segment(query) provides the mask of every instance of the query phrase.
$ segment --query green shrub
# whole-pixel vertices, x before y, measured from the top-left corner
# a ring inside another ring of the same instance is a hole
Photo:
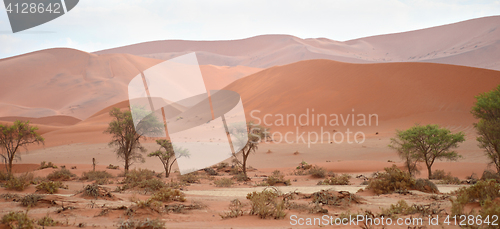
[[[42,161],[40,164],[39,170],[40,169],[52,168],[57,169],[58,167],[51,162]]]
[[[285,211],[288,205],[287,199],[282,197],[282,194],[278,190],[274,189],[266,189],[261,192],[254,192],[247,194],[246,198],[251,201],[251,209],[250,214],[257,215],[261,218],[266,218],[270,217],[276,219],[281,219],[285,217],[286,213]]]
[[[48,176],[47,174],[47,179],[54,181],[68,181],[77,176],[70,171],[70,170],[63,168],[59,169],[61,170],[56,170],[51,173]]]
[[[25,196],[20,201],[23,206],[27,207],[31,207],[36,206],[39,200],[43,199],[43,196],[36,194],[29,194]]]
[[[411,188],[415,185],[415,181],[408,172],[400,170],[396,165],[392,165],[394,166],[385,168],[385,172],[380,173],[370,180],[369,184],[366,188],[372,190],[379,195],[384,194],[395,192],[405,192]]]
[[[326,169],[323,168],[315,165],[310,168],[308,172],[312,177],[317,178],[325,178],[326,174]]]
[[[155,178],[155,172],[147,169],[137,169],[139,170],[134,169],[134,170],[127,171],[129,172],[125,175],[125,178],[123,182],[124,184],[128,184],[133,187],[137,186],[137,184],[143,181],[148,180]]]
[[[159,219],[154,219],[152,220],[148,218],[144,220],[139,220],[129,219],[125,221],[121,221],[118,226],[118,229],[164,229],[166,224]]]
[[[491,222],[491,217],[495,215],[498,216],[500,216],[500,203],[490,200],[486,200],[484,203],[482,208],[479,213],[484,221],[487,217],[489,217]],[[486,228],[490,228],[493,229],[493,228],[497,229],[498,227],[498,225],[485,225]]]
[[[220,178],[222,179],[215,180],[214,183],[216,187],[231,187],[234,183],[232,179],[228,178]]]
[[[12,176],[5,184],[5,186],[6,188],[11,190],[22,191],[27,187],[30,185],[34,178],[33,174],[31,173],[26,173],[18,177]]]
[[[463,187],[456,191],[457,198],[454,200],[452,200],[452,215],[460,215],[464,214],[463,210],[465,205],[469,203],[478,202],[483,208],[488,203],[498,197],[500,197],[500,184],[494,180],[490,180],[484,181],[480,180],[475,184],[468,187]]]
[[[37,191],[39,191],[45,193],[52,194],[57,193],[59,188],[67,188],[62,182],[58,181],[43,181],[38,185],[36,187]]]
[[[184,183],[190,183],[188,184],[195,183],[199,183],[200,181],[199,177],[198,176],[195,172],[191,173],[190,173],[183,175],[180,176],[180,181]]]
[[[154,193],[150,198],[151,200],[163,202],[169,202],[173,201],[184,202],[186,201],[184,193],[177,189],[163,188]]]
[[[349,185],[351,176],[347,174],[343,174],[340,176],[336,176],[328,178],[327,178],[323,181],[318,182],[318,185]]]
[[[143,189],[148,192],[153,192],[161,189],[166,187],[166,185],[162,180],[158,179],[155,178],[155,179],[146,180],[139,183],[136,187]]]
[[[439,193],[439,191],[437,187],[434,183],[427,179],[417,179],[414,186],[412,187],[413,189],[428,193]]]
[[[49,215],[45,216],[37,220],[37,224],[43,227],[48,226],[55,226],[59,223],[58,222],[54,220],[49,216],[47,216]]]
[[[10,211],[10,212],[2,217],[2,223],[6,224],[12,229],[34,229],[35,227],[33,220],[28,217],[27,213],[20,211],[16,212]]]
[[[436,180],[441,180],[437,183],[442,184],[460,184],[460,182],[459,178],[455,177],[452,176],[451,172],[445,173],[445,171],[443,170],[435,170],[430,178]]]
[[[241,172],[237,174],[232,177],[237,180],[239,182],[249,181],[250,179]]]

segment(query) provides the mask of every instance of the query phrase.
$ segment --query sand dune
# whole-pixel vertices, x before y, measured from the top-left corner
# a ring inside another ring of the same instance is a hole
[[[298,117],[309,109],[309,118],[314,114],[345,114],[366,115],[377,114],[379,118],[379,127],[374,127],[375,121],[372,125],[372,129],[387,130],[401,129],[419,122],[423,124],[434,123],[465,128],[475,121],[470,113],[470,109],[475,100],[474,96],[494,88],[500,83],[500,72],[491,70],[440,64],[420,63],[355,64],[344,63],[327,60],[308,60],[284,66],[270,68],[232,83],[225,89],[237,91],[241,95],[247,118],[251,118],[250,114],[254,109],[261,112],[253,114],[262,120],[265,114],[272,114],[268,119],[268,123],[273,123],[280,118],[275,114],[294,114]],[[284,127],[273,124],[272,129],[295,129],[296,125]],[[301,126],[302,129],[319,128],[317,122],[313,128],[309,120],[309,126]],[[324,126],[324,117],[321,121],[321,126]],[[350,120],[346,126],[352,126]]]
[[[287,35],[265,35],[240,40],[218,41],[197,41],[169,40],[148,42],[120,47],[96,52],[97,54],[112,53],[126,53],[165,60],[191,52],[195,51],[199,53],[200,63],[221,66],[234,66],[241,65],[262,68],[287,64],[303,60],[316,59],[326,59],[354,63],[381,62],[413,62],[420,61],[451,64],[500,70],[498,46],[500,41],[500,30],[496,28],[500,25],[500,16],[493,16],[408,32],[361,38],[342,42],[322,38],[312,39],[304,39]]]
[[[69,116],[82,120],[104,108],[128,99],[127,86],[131,79],[148,68],[162,62],[162,60],[140,57],[127,54],[107,54],[101,55],[91,54],[76,50],[63,48],[44,50],[10,58],[0,60],[0,117],[32,117],[36,118],[54,116]],[[256,72],[262,69],[243,66],[230,67],[200,66],[208,89],[220,89],[237,79]],[[7,121],[12,119],[2,118]]]

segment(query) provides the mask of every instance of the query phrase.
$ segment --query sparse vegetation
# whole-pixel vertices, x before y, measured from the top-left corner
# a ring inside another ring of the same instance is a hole
[[[173,201],[184,202],[186,201],[184,193],[177,189],[165,188],[163,188],[154,193],[150,198],[151,200],[163,202],[169,202]]]
[[[250,215],[256,215],[263,219],[268,218],[281,219],[285,217],[286,213],[285,211],[288,205],[288,200],[282,196],[281,192],[275,189],[266,189],[261,192],[254,192],[247,194],[247,199],[251,201],[251,208]]]
[[[274,170],[276,171],[273,171],[272,175],[266,178],[263,182],[258,185],[261,186],[274,186],[278,184],[282,184],[286,186],[291,185],[291,183],[290,179],[286,180],[284,179],[284,175],[278,170]]]
[[[247,172],[247,160],[251,152],[255,152],[258,148],[259,143],[268,136],[270,128],[265,128],[252,122],[248,122],[246,128],[242,127],[238,128],[231,128],[232,135],[237,138],[239,142],[238,144],[245,145],[241,150],[242,159],[241,163],[238,159],[236,154],[233,154],[233,156],[238,165],[241,166],[242,172],[246,178],[248,177]]]
[[[144,220],[138,220],[130,219],[123,221],[119,222],[118,229],[164,229],[166,224],[159,219],[150,219],[148,218]]]
[[[135,170],[135,169],[128,172],[125,176],[125,178],[122,183],[124,184],[122,188],[123,190],[135,188],[141,188],[147,191],[156,191],[166,187],[166,184],[162,181],[156,178],[155,172],[150,170],[145,169],[141,169]]]
[[[494,209],[488,209],[486,205],[500,196],[500,184],[493,180],[489,180],[485,181],[479,180],[477,183],[469,187],[465,187],[461,188],[455,192],[457,196],[455,200],[452,200],[452,215],[457,215],[468,214],[464,210],[465,204],[477,202],[486,210],[496,210]]]
[[[482,175],[481,180],[496,180],[497,182],[500,181],[500,174],[489,170],[485,170]]]
[[[9,228],[14,229],[34,229],[35,227],[34,221],[30,218],[28,217],[27,212],[17,211],[18,212],[11,211],[10,212],[2,217],[2,223],[7,224]]]
[[[339,176],[335,176],[328,178],[327,178],[323,181],[318,182],[318,185],[349,185],[351,176],[347,174],[343,174]]]
[[[53,194],[58,192],[59,188],[68,188],[62,182],[58,181],[42,181],[41,183],[36,186],[36,190],[43,193]]]
[[[326,176],[326,169],[322,167],[320,167],[316,165],[313,165],[308,171],[308,172],[312,177],[317,178],[325,178]]]
[[[410,189],[415,185],[415,181],[408,172],[400,170],[395,164],[391,167],[385,168],[385,172],[380,173],[370,180],[369,184],[366,188],[372,190],[379,195],[384,194],[395,192],[406,192]]]
[[[96,199],[101,198],[112,197],[111,193],[109,191],[102,187],[94,183],[95,184],[90,184],[85,186],[83,190],[80,192],[82,192],[84,196],[92,197]]]
[[[413,189],[428,193],[439,193],[439,191],[437,187],[434,183],[427,179],[417,179],[414,186],[412,187]]]
[[[53,171],[53,172],[48,175],[47,174],[47,179],[51,180],[52,181],[67,181],[71,180],[76,177],[76,175],[72,173],[71,172],[71,171],[65,168],[61,168],[61,169]]]
[[[232,200],[229,207],[229,211],[219,215],[222,217],[220,218],[225,219],[232,218],[236,218],[240,216],[243,216],[244,212],[243,209],[243,205],[239,199],[236,199]]]
[[[105,168],[110,169],[116,170],[119,169],[119,166],[116,166],[112,164],[110,164]]]
[[[40,169],[52,168],[57,169],[58,167],[51,162],[42,161],[40,164],[39,170]]]
[[[215,180],[214,183],[216,187],[231,187],[234,183],[232,179],[228,178],[220,178],[222,179]]]
[[[47,216],[49,215],[45,216],[37,220],[37,223],[38,225],[43,227],[48,226],[55,226],[59,223],[58,222],[54,220],[49,216]]]
[[[22,175],[17,177],[13,176],[11,176],[9,180],[5,183],[5,186],[6,188],[11,190],[22,191],[28,186],[31,184],[34,178],[34,177],[32,173],[26,173]]]
[[[83,180],[96,181],[94,182],[100,185],[108,184],[109,183],[109,179],[114,177],[113,175],[105,171],[89,171],[87,172],[83,172],[81,178],[79,179]]]
[[[198,183],[200,182],[200,178],[198,177],[197,172],[193,172],[191,173],[190,173],[179,176],[180,181],[184,183],[188,183],[190,184],[194,183]]]
[[[29,194],[25,196],[20,201],[23,206],[28,207],[32,207],[37,205],[38,201],[42,199],[43,197],[43,196],[36,194]]]

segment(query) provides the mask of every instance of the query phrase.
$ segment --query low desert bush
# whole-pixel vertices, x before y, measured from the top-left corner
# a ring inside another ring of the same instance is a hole
[[[36,194],[29,194],[25,196],[24,196],[20,201],[23,206],[28,207],[32,207],[37,205],[39,200],[40,200],[44,197],[43,196]]]
[[[238,173],[237,174],[233,176],[233,179],[237,180],[239,182],[243,182],[248,181],[251,179],[246,176],[245,175],[244,173],[240,172]]]
[[[485,170],[482,175],[481,180],[493,180],[500,181],[500,174],[489,170]]]
[[[118,229],[164,229],[166,224],[159,219],[150,219],[148,218],[144,220],[140,220],[128,219],[129,220],[119,222],[118,227]]]
[[[36,186],[36,190],[43,193],[53,194],[58,192],[59,188],[68,188],[62,182],[58,181],[42,181],[41,183]]]
[[[192,172],[184,175],[179,176],[180,181],[184,183],[190,183],[188,184],[194,183],[198,183],[200,182],[200,178],[198,176],[196,172]]]
[[[456,191],[455,193],[457,196],[455,200],[452,200],[452,215],[460,215],[465,214],[464,210],[465,204],[471,203],[478,202],[481,207],[485,207],[489,203],[499,197],[500,197],[500,184],[494,180],[490,180],[484,181],[480,180],[475,184],[468,187],[463,187]]]
[[[22,175],[17,177],[13,176],[11,176],[9,180],[5,183],[5,187],[10,190],[22,191],[31,184],[34,179],[34,177],[32,173],[26,173]]]
[[[318,185],[349,185],[351,176],[347,174],[341,174],[343,175],[327,178],[323,181],[318,182]]]
[[[47,179],[54,181],[68,181],[77,176],[70,171],[70,170],[63,168],[61,168],[61,169],[53,171],[53,172],[48,175],[47,174]]]
[[[51,162],[42,161],[40,164],[39,170],[40,169],[52,168],[57,169],[58,167]]]
[[[34,221],[28,217],[27,212],[17,211],[18,212],[11,211],[10,212],[2,217],[2,222],[3,224],[7,224],[9,228],[14,229],[34,229],[35,227]]]
[[[272,175],[266,178],[263,183],[257,184],[260,186],[274,186],[278,184],[282,184],[286,186],[292,185],[290,179],[286,180],[284,179],[284,175],[278,170],[274,170],[276,171],[273,171]]]
[[[140,188],[144,189],[147,191],[156,191],[166,187],[165,183],[157,178],[155,172],[150,170],[144,169],[137,170],[132,170],[128,172],[125,176],[125,178],[122,183],[125,185],[120,189],[127,190],[125,189]]]
[[[82,180],[86,180],[93,181],[97,184],[100,185],[104,185],[110,183],[109,180],[109,179],[114,177],[113,175],[105,171],[89,171],[83,173],[80,179]]]
[[[184,202],[186,201],[184,193],[177,189],[165,188],[163,188],[154,193],[150,198],[151,200],[163,202],[169,202],[173,201]]]
[[[214,183],[216,187],[231,187],[234,183],[232,179],[228,178],[220,178],[222,179],[215,180]]]
[[[380,195],[381,194],[385,194],[395,192],[405,192],[410,189],[415,185],[415,181],[408,172],[400,170],[396,165],[392,165],[394,166],[385,168],[385,172],[379,173],[373,178],[372,177],[367,188],[368,189],[373,190],[376,194]]]
[[[482,208],[479,213],[480,214],[482,219],[484,220],[488,218],[492,221],[492,216],[500,216],[500,203],[496,201],[488,200],[487,199],[484,203]],[[492,229],[494,228],[497,229],[498,227],[498,225],[483,225],[487,228]]]
[[[58,222],[54,220],[49,216],[47,216],[49,215],[45,216],[37,220],[37,223],[38,225],[43,227],[48,226],[53,227],[51,226],[55,226],[59,223]]]
[[[243,210],[243,206],[244,206],[239,199],[235,199],[233,200],[232,200],[229,207],[229,211],[219,215],[222,217],[220,218],[225,219],[232,218],[236,218],[239,216],[243,216],[244,212]]]
[[[437,187],[434,183],[427,179],[417,179],[414,186],[412,188],[416,190],[428,193],[439,193],[439,191]]]
[[[0,171],[0,181],[5,181],[9,180],[10,177],[9,174],[2,171]]]
[[[102,198],[109,197],[113,197],[111,193],[106,189],[94,183],[85,186],[81,193],[83,193],[83,196],[93,197],[93,198],[97,199],[101,197]]]
[[[308,170],[308,172],[312,177],[317,178],[325,178],[326,176],[326,169],[322,167],[316,166],[317,165],[313,166]]]
[[[430,178],[436,180],[441,180],[437,183],[442,184],[460,184],[460,182],[459,178],[455,177],[452,176],[451,172],[445,173],[445,171],[443,170],[435,170]]]
[[[110,169],[116,169],[114,170],[119,169],[119,166],[116,166],[112,164],[110,164],[105,168]]]
[[[222,162],[218,164],[214,167],[218,170],[222,170],[225,169],[229,167],[229,164],[225,162]]]
[[[303,160],[302,161],[299,165],[299,166],[296,167],[296,170],[307,170],[312,168],[312,165],[309,164]]]
[[[148,192],[153,192],[161,189],[166,187],[166,185],[162,180],[155,178],[154,179],[146,180],[139,183],[138,183],[136,187],[143,189]]]
[[[246,198],[251,201],[251,208],[250,215],[257,215],[261,218],[268,218],[268,217],[276,219],[281,219],[285,217],[286,213],[285,211],[288,205],[287,199],[283,198],[281,194],[278,190],[274,189],[266,189],[261,192],[254,192],[247,194]]]

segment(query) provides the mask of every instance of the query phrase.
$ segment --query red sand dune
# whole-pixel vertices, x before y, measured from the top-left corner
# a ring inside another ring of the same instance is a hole
[[[11,121],[17,117],[58,117],[50,119],[32,119],[32,123],[62,125],[75,124],[79,120],[84,119],[104,108],[128,99],[127,86],[131,79],[143,71],[163,61],[126,54],[109,54],[99,55],[86,53],[78,50],[61,48],[44,50],[0,60],[0,117],[0,121]],[[258,71],[262,69],[243,66],[231,67],[221,67],[209,65],[200,67],[208,89],[220,89],[235,80]]]
[[[353,114],[377,114],[379,118],[379,126],[373,128],[379,131],[401,129],[419,122],[423,124],[434,123],[465,128],[472,125],[475,120],[470,113],[470,109],[475,100],[474,96],[493,89],[496,85],[500,84],[500,72],[491,70],[449,65],[425,63],[350,64],[327,60],[308,60],[284,66],[270,68],[239,80],[229,85],[225,89],[237,91],[241,95],[247,118],[251,119],[250,112],[257,109],[262,112],[253,114],[261,119],[267,114],[274,115],[268,118],[268,123],[280,119],[275,114],[294,114],[298,117],[309,109],[310,115],[315,114]],[[272,124],[272,129],[295,129],[295,125],[284,127],[278,127]],[[306,127],[299,127],[305,130],[318,127]],[[329,130],[336,128],[331,126]]]
[[[451,64],[500,70],[500,62],[496,61],[500,58],[500,28],[500,16],[495,16],[469,20],[461,22],[414,31],[361,38],[342,42],[322,38],[312,39],[304,39],[287,35],[263,35],[239,40],[217,41],[196,41],[174,40],[154,41],[130,45],[96,52],[98,54],[125,53],[159,59],[169,59],[190,52],[197,52],[200,63],[204,65],[209,64],[220,66],[234,66],[241,65],[262,68],[266,68],[311,59],[327,59],[353,63],[376,62],[413,62],[420,61]]]

